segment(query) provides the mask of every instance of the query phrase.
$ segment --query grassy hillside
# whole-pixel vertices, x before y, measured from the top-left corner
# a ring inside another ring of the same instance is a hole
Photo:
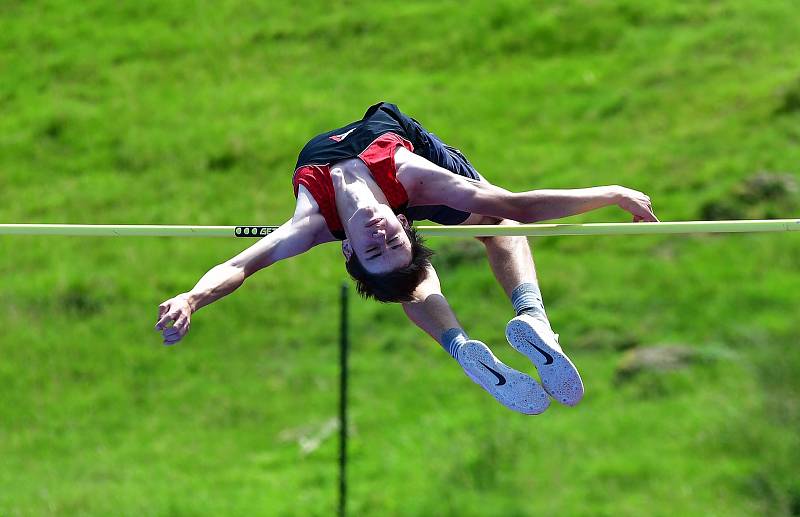
[[[742,218],[797,217],[800,212],[800,8],[793,0],[694,2],[411,2],[381,5],[361,1],[285,3],[8,1],[0,5],[0,222],[111,224],[279,224],[292,213],[290,179],[297,152],[312,135],[356,119],[374,102],[389,99],[464,152],[488,179],[513,190],[620,184],[649,193],[660,220],[688,220],[723,214]],[[355,515],[800,515],[800,323],[800,242],[795,234],[765,235],[630,237],[555,237],[531,239],[548,314],[586,382],[587,396],[577,408],[554,407],[536,418],[511,413],[474,385],[435,343],[406,321],[399,306],[353,303],[351,514]],[[344,270],[337,245],[330,244],[256,274],[237,292],[194,314],[190,333],[177,347],[163,347],[154,327],[159,302],[191,288],[205,272],[252,243],[230,239],[3,237],[0,247],[0,515],[331,515],[335,509],[336,440],[329,432],[337,401],[337,301]],[[504,325],[513,314],[475,242],[431,238],[446,295],[470,334],[485,341],[506,363],[528,372],[533,367],[504,343]],[[618,372],[632,348],[678,345],[696,351],[695,361],[682,369],[623,377]],[[610,208],[568,219],[579,222],[629,220],[621,210]],[[300,444],[320,437],[310,453]]]

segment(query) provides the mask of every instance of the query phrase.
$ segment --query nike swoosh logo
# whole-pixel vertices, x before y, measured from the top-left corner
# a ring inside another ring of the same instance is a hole
[[[552,363],[553,363],[553,359],[552,355],[548,353],[544,350],[529,340],[525,340],[545,357],[545,361],[544,365],[548,365]]]
[[[498,381],[497,385],[495,386],[500,386],[506,384],[506,380],[504,376],[481,361],[479,361],[480,363],[497,377]]]

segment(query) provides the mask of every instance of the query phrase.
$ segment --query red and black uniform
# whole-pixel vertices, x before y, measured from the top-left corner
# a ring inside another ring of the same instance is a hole
[[[457,224],[470,215],[444,206],[407,207],[408,197],[404,187],[396,178],[394,154],[397,147],[402,146],[455,173],[479,180],[478,173],[458,150],[444,144],[434,135],[426,130],[415,120],[402,113],[395,104],[381,102],[370,107],[362,119],[337,129],[318,135],[306,144],[299,155],[292,183],[296,197],[300,185],[305,186],[317,202],[329,228],[334,237],[341,240],[346,237],[336,209],[334,189],[330,175],[330,166],[336,162],[357,157],[365,163],[395,213],[404,213],[410,220],[427,219],[444,224]]]

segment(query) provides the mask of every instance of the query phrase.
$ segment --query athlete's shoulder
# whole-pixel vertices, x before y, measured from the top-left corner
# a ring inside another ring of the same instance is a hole
[[[307,215],[320,212],[320,208],[317,201],[305,185],[298,185],[296,202],[295,213],[299,215]]]
[[[327,221],[317,201],[309,190],[302,184],[298,190],[298,195],[292,220],[295,230],[301,232],[306,232],[313,236],[313,244],[318,244],[331,241],[336,239],[332,234],[327,223]]]

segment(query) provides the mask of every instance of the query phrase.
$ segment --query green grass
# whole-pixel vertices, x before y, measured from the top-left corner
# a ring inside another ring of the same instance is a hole
[[[9,1],[0,8],[0,221],[16,223],[278,225],[292,212],[290,178],[298,150],[312,135],[358,118],[374,101],[391,100],[466,154],[488,179],[515,190],[620,184],[648,192],[661,220],[696,220],[707,203],[728,200],[745,179],[763,170],[800,177],[800,10],[794,1],[645,2],[416,2],[384,5],[366,2],[242,3]],[[353,515],[800,515],[800,357],[798,320],[800,243],[794,234],[770,235],[622,237],[552,237],[531,239],[548,314],[586,381],[587,396],[577,408],[555,407],[533,419],[509,412],[472,384],[439,346],[406,321],[399,307],[357,301],[353,305],[351,508]],[[303,454],[297,437],[316,435],[336,413],[337,301],[344,270],[333,243],[260,272],[234,294],[194,314],[191,332],[177,347],[165,348],[153,328],[159,302],[191,288],[206,271],[250,244],[235,240],[2,237],[0,246],[0,515],[331,515],[335,509],[336,435]],[[431,238],[446,295],[467,329],[512,366],[531,371],[525,359],[506,347],[502,331],[512,312],[475,242]],[[614,372],[626,348],[666,344],[696,347],[712,358],[677,372],[645,375],[619,385]],[[627,221],[625,213],[610,208],[568,219],[577,222]],[[796,192],[788,202],[784,217],[798,217]],[[754,204],[747,214],[767,214],[771,205]]]

